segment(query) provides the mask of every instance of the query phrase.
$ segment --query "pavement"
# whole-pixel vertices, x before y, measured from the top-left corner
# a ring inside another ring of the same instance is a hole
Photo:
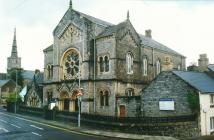
[[[63,129],[63,130],[77,133],[90,135],[95,136],[102,136],[112,138],[126,139],[133,140],[179,140],[177,139],[172,137],[162,136],[153,136],[145,135],[131,134],[111,131],[109,130],[103,130],[93,129],[86,126],[77,127],[77,125],[76,123],[72,123],[68,122],[58,121],[46,120],[41,117],[29,116],[30,115],[21,114],[17,114],[5,112],[8,114],[12,115],[26,119],[37,122],[38,123],[54,126],[56,128]],[[98,127],[99,129],[99,126]]]

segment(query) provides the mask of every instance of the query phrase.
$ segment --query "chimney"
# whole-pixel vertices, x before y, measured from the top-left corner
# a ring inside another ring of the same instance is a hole
[[[149,38],[152,38],[152,33],[151,35],[152,30],[150,29],[146,30],[145,31],[145,36]]]
[[[198,65],[201,72],[202,70],[202,72],[207,70],[207,68],[209,64],[209,59],[207,58],[207,54],[200,54],[200,58],[198,60]]]

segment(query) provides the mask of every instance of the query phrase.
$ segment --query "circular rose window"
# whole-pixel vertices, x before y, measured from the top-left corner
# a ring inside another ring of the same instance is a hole
[[[74,50],[71,50],[67,52],[64,56],[63,66],[64,72],[64,79],[74,79],[78,77],[79,75],[79,54],[78,52]]]

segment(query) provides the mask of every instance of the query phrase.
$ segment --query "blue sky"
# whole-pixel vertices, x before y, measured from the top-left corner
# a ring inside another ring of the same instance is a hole
[[[197,0],[191,1],[171,1],[167,0],[163,1],[139,0],[73,0],[73,7],[77,10],[90,15],[107,21],[116,24],[125,20],[127,11],[128,9],[130,12],[130,19],[138,33],[144,34],[145,29],[152,29],[152,37],[156,40],[184,55],[187,57],[187,65],[192,62],[197,62],[200,53],[207,53],[211,63],[214,63],[214,41],[213,37],[214,31],[214,1],[202,1]],[[22,59],[22,67],[25,69],[32,70],[39,69],[43,71],[44,58],[42,50],[53,43],[53,39],[52,32],[67,9],[69,5],[69,0],[0,0],[0,60],[0,72],[5,72],[7,65],[7,59],[10,55],[13,36],[14,27],[17,27],[17,34],[18,54]]]

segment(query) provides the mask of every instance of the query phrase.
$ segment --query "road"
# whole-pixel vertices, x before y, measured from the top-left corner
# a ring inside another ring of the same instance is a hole
[[[40,122],[35,122],[19,117],[17,117],[0,110],[0,140],[110,140],[108,139],[115,140],[119,140],[117,139],[102,137],[92,136],[84,134],[74,132],[67,130],[65,130],[48,125],[39,123]]]

